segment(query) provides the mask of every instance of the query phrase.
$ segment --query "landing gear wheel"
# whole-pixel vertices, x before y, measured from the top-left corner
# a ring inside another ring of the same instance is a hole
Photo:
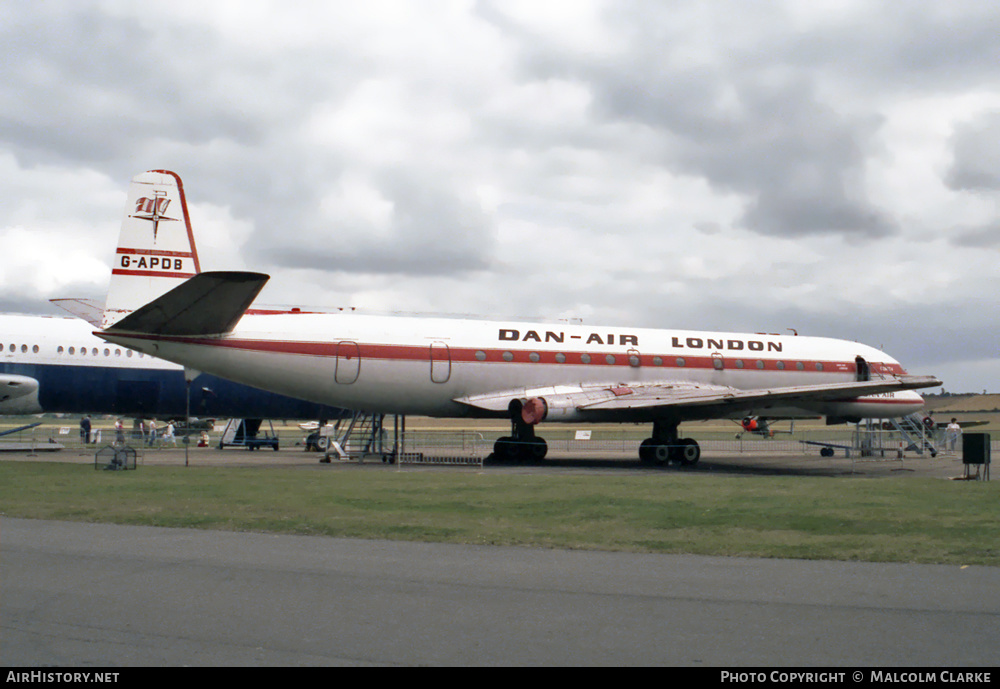
[[[531,440],[527,447],[527,453],[531,460],[536,461],[544,460],[547,454],[547,442],[542,438],[536,437]]]
[[[652,438],[647,438],[639,444],[639,461],[647,465],[659,465],[663,466],[673,461],[680,461],[679,448],[675,443],[666,442]]]
[[[502,437],[495,441],[493,455],[494,461],[515,463],[530,462],[538,462],[546,458],[548,446],[545,440],[535,435],[534,424],[524,420],[523,415],[524,406],[521,399],[512,399],[508,406],[511,424],[511,435]]]
[[[655,439],[651,438],[647,438],[639,445],[639,455],[640,463],[646,465],[650,465],[654,464],[656,460],[654,454]]]
[[[662,444],[655,444],[653,447],[653,456],[655,461],[660,464],[665,464],[669,462],[673,453],[670,445]]]
[[[546,457],[548,448],[545,440],[537,437],[524,440],[518,440],[511,436],[504,436],[495,441],[493,452],[494,461],[509,463],[519,463],[525,461],[541,461]]]
[[[681,464],[687,466],[692,466],[698,463],[700,456],[700,447],[696,441],[690,438],[686,438],[680,440],[676,450],[676,460]]]
[[[517,459],[517,447],[512,437],[501,437],[494,442],[494,459],[500,462],[509,462]]]

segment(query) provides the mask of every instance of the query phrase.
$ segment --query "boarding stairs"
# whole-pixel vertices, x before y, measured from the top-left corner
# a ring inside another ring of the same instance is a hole
[[[383,440],[383,430],[384,414],[374,414],[357,410],[350,415],[338,419],[334,425],[324,427],[320,432],[320,449],[325,452],[322,462],[328,463],[334,455],[342,462],[372,454],[384,455]]]
[[[902,447],[904,451],[915,452],[921,456],[927,451],[931,457],[936,457],[938,450],[934,444],[934,436],[936,428],[933,424],[926,423],[923,415],[915,413],[902,417],[892,418],[883,423],[882,427],[898,433],[903,443]],[[868,368],[868,364],[859,358],[859,373],[862,380],[875,379],[889,379],[885,372]]]
[[[939,453],[934,443],[935,427],[926,425],[922,414],[912,414],[908,416],[890,419],[889,422],[893,429],[898,432],[906,444],[905,450],[915,452],[922,456],[926,450],[933,458]]]
[[[248,419],[235,418],[229,419],[224,429],[218,445],[219,450],[230,446],[242,447],[252,451],[265,447],[269,447],[276,451],[279,449],[279,440],[270,421],[267,422],[269,430],[260,435],[260,430],[263,423],[263,419]]]

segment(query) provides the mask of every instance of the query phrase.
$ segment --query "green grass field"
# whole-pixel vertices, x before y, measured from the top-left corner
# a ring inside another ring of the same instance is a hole
[[[991,565],[1000,565],[1000,487],[994,482],[955,482],[936,479],[889,480],[844,478],[719,476],[699,474],[588,475],[518,474],[442,470],[420,471],[329,471],[292,468],[142,467],[140,471],[102,472],[89,465],[36,462],[0,462],[0,514],[13,517],[439,542],[739,556]]]

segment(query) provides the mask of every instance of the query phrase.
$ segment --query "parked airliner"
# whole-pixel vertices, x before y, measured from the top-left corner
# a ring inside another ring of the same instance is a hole
[[[84,299],[52,300],[79,318],[0,314],[0,414],[67,413],[102,413],[141,417],[182,417],[186,410],[186,383],[182,366],[121,347],[114,347],[93,335],[94,330],[108,324],[140,305],[198,273],[200,268],[181,181],[174,174],[153,172],[135,177],[130,187],[107,308]],[[192,415],[203,417],[275,418],[317,419],[338,418],[343,410],[246,386],[205,373],[195,378],[190,386]],[[167,224],[174,227],[174,232],[160,232]],[[155,233],[156,241],[145,238],[145,233]]]
[[[701,455],[696,440],[680,437],[679,426],[684,421],[714,418],[792,418],[826,416],[831,422],[907,415],[921,408],[924,400],[912,390],[941,384],[932,377],[908,375],[899,362],[877,349],[849,341],[817,337],[612,327],[334,313],[260,313],[250,307],[269,276],[246,272],[210,272],[198,274],[97,333],[110,342],[248,385],[320,403],[374,412],[449,417],[509,417],[512,434],[497,440],[493,452],[498,458],[545,457],[547,444],[534,430],[539,422],[651,422],[652,434],[638,449],[642,462],[696,463]],[[143,238],[151,247],[155,236],[147,231]]]
[[[147,418],[180,418],[186,414],[186,383],[182,366],[121,347],[110,345],[93,334],[94,326],[80,319],[69,317],[0,314],[0,414],[17,415],[40,413],[95,413]],[[190,414],[204,418],[272,418],[319,419],[340,417],[342,410],[246,386],[208,374],[200,374],[191,384]]]

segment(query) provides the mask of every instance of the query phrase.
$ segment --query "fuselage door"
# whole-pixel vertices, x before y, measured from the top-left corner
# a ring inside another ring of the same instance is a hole
[[[360,349],[356,342],[349,341],[342,341],[337,344],[336,350],[335,363],[335,379],[338,384],[352,384],[358,379],[360,371]]]
[[[430,344],[430,369],[431,381],[434,383],[445,383],[450,379],[451,367],[450,349],[446,343],[438,341]]]
[[[868,362],[862,356],[856,356],[856,379],[858,382],[862,382],[871,380],[871,368]]]

